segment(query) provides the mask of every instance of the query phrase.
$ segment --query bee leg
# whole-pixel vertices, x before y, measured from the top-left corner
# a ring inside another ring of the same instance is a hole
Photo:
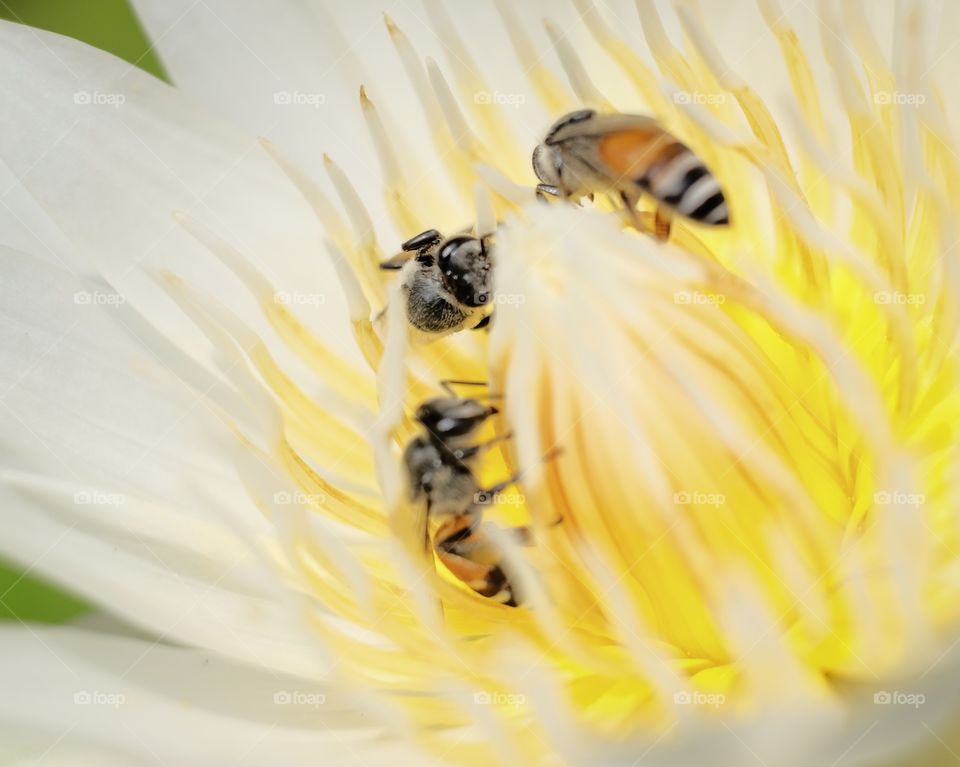
[[[492,320],[492,314],[487,315],[471,328],[471,330],[481,330],[487,328],[490,324]]]
[[[473,455],[476,455],[483,451],[488,449],[494,445],[511,439],[513,436],[512,432],[507,432],[507,433],[494,437],[487,441],[474,446],[473,447]]]
[[[625,191],[620,191],[620,197],[624,205],[628,223],[640,232],[644,231],[636,205],[639,200],[639,196]]]
[[[486,504],[492,502],[498,493],[514,484],[523,478],[525,471],[521,470],[506,479],[487,488],[477,492],[475,499],[478,504]],[[554,459],[559,456],[562,452],[561,448],[554,448],[546,453],[541,460],[547,462]]]
[[[669,212],[659,205],[655,210],[654,227],[654,233],[657,239],[665,242],[669,239],[672,223],[672,218]]]
[[[546,201],[548,196],[557,197],[561,197],[561,192],[557,186],[540,183],[536,188],[536,195],[538,199]]]

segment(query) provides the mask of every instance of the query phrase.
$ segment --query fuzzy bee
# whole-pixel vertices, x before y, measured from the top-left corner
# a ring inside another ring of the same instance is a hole
[[[663,240],[669,236],[670,218],[675,214],[706,225],[721,226],[729,224],[728,205],[719,184],[707,167],[690,149],[649,117],[626,114],[599,114],[592,110],[580,110],[566,115],[558,120],[533,152],[532,164],[539,181],[536,194],[542,198],[548,195],[566,198],[577,198],[598,193],[614,193],[620,196],[634,224],[638,226],[637,203],[645,193],[657,202],[656,232]]]
[[[419,407],[415,417],[424,430],[409,442],[403,454],[411,503],[425,503],[427,525],[424,531],[425,542],[452,574],[478,593],[509,606],[515,606],[521,602],[502,561],[502,555],[488,534],[490,524],[482,520],[484,508],[504,489],[520,479],[519,473],[491,487],[481,488],[474,471],[477,457],[486,449],[510,435],[496,437],[483,443],[476,443],[477,433],[488,418],[497,412],[496,408],[474,399],[451,396],[430,399]],[[510,530],[522,543],[529,540],[527,528],[514,528]],[[439,523],[431,541],[427,538],[430,521]]]
[[[493,440],[484,444],[472,444],[479,429],[498,409],[473,399],[450,396],[428,400],[419,407],[415,417],[424,430],[408,443],[403,456],[412,502],[425,502],[428,516],[434,518],[462,514],[473,505],[480,488],[473,472],[475,460],[482,450],[499,440]]]
[[[402,290],[405,297],[407,317],[411,325],[428,336],[436,338],[464,329],[480,329],[489,323],[492,294],[491,281],[490,236],[476,237],[469,234],[459,234],[445,239],[435,228],[420,233],[403,243],[401,253],[380,265],[382,269],[402,270]]]

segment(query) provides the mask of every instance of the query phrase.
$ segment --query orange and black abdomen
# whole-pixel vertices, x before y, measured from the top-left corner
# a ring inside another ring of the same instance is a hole
[[[655,199],[685,217],[709,225],[725,225],[729,223],[729,211],[722,191],[717,181],[703,163],[690,149],[667,132],[651,127],[611,132],[598,139],[598,149],[600,158],[618,182],[634,184]]]
[[[500,554],[484,533],[483,526],[468,514],[447,521],[438,528],[435,537],[435,549],[441,561],[453,575],[479,594],[510,607],[516,607],[519,602],[512,585],[500,563]]]

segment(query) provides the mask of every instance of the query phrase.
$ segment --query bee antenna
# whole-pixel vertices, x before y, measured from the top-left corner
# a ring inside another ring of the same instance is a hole
[[[456,395],[453,386],[470,386],[485,387],[489,386],[489,383],[485,381],[476,381],[456,379],[443,379],[439,382],[441,387],[446,392],[452,396]]]

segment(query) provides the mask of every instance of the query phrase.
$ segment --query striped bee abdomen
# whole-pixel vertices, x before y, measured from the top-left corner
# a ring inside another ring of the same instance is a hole
[[[683,145],[677,144],[677,151],[669,152],[667,157],[656,163],[636,179],[637,184],[647,193],[685,217],[706,224],[718,226],[729,224],[729,211],[722,191],[717,181],[697,156]]]

